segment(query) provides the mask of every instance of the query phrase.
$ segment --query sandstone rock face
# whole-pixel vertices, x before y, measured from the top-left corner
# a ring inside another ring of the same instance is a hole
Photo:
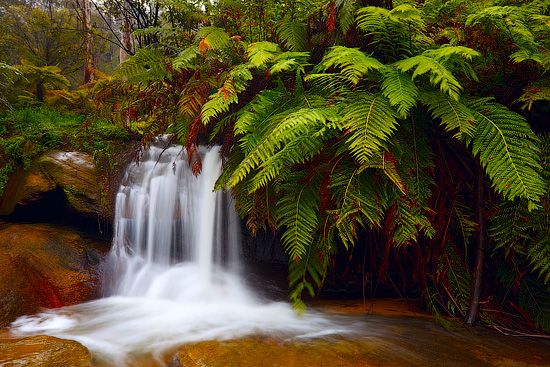
[[[47,152],[33,162],[28,170],[19,169],[10,179],[0,202],[0,215],[10,215],[18,204],[23,205],[41,200],[47,194],[58,188],[64,191],[68,205],[78,213],[89,216],[102,215],[101,196],[101,173],[94,164],[93,157],[87,154],[79,152]]]
[[[87,367],[91,366],[91,356],[88,350],[78,342],[70,340],[66,340],[48,336],[37,336],[21,339],[0,339],[0,366],[16,366],[21,367],[25,366],[40,367],[58,367],[62,366],[71,367]]]
[[[0,222],[0,327],[6,326],[20,316],[36,313],[43,308],[53,308],[75,304],[97,297],[99,290],[100,275],[98,267],[101,258],[108,249],[106,245],[101,245],[85,239],[71,230],[39,224],[17,224]]]

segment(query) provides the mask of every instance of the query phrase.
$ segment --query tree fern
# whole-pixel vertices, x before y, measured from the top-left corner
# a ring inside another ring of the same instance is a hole
[[[357,48],[349,48],[342,46],[334,46],[325,54],[322,61],[317,65],[316,69],[322,72],[334,67],[341,68],[340,73],[353,83],[356,86],[371,70],[378,70],[383,68],[383,64],[376,59],[368,56]]]
[[[171,74],[165,65],[170,62],[166,57],[161,49],[151,48],[153,49],[137,48],[135,54],[119,65],[114,74],[115,77],[126,78],[128,82],[134,83],[145,82],[152,80],[156,80],[163,79],[170,76]]]
[[[536,160],[540,151],[538,146],[539,140],[533,133],[524,118],[499,104],[491,102],[487,99],[475,99],[467,104],[476,119],[476,128],[472,146],[473,155],[479,156],[482,165],[493,183],[493,187],[506,198],[510,200],[519,197],[529,200],[531,209],[546,190],[545,184],[537,171],[541,168]]]
[[[392,106],[397,106],[397,112],[402,117],[406,117],[411,109],[416,106],[419,93],[418,89],[409,75],[400,71],[394,67],[389,67],[385,69],[384,75],[384,79],[381,86],[382,90],[382,94],[386,97]]]
[[[349,132],[347,139],[348,148],[352,155],[361,163],[368,162],[369,158],[376,152],[384,148],[385,143],[393,133],[397,126],[397,122],[396,117],[388,101],[383,96],[379,96],[363,93],[355,96],[344,105],[341,126]]]
[[[235,171],[228,181],[228,186],[232,186],[243,179],[252,170],[270,160],[272,156],[287,144],[307,134],[309,128],[315,125],[321,125],[329,121],[337,120],[338,116],[335,110],[330,108],[302,108],[284,117],[275,127],[262,137],[258,144],[253,148]]]
[[[532,83],[524,90],[518,101],[523,103],[525,108],[531,110],[533,106],[537,101],[541,101],[550,102],[550,79],[546,78]]]
[[[197,33],[196,37],[202,45],[204,51],[205,48],[216,49],[222,49],[226,47],[229,42],[230,36],[222,29],[217,27],[209,26],[207,27],[202,27]],[[201,49],[201,45],[199,45],[199,49]]]
[[[247,55],[250,63],[255,66],[259,67],[263,65],[270,60],[274,60],[276,56],[282,52],[278,44],[272,42],[264,41],[259,42],[248,44]]]
[[[307,31],[305,23],[300,21],[292,21],[286,22],[280,24],[277,32],[279,37],[285,45],[288,50],[298,52],[307,50]]]
[[[230,105],[238,102],[238,95],[245,90],[253,76],[250,70],[253,66],[249,64],[240,64],[233,68],[227,75],[222,87],[218,89],[217,93],[210,96],[210,100],[204,104],[201,113],[201,117],[203,124],[207,124],[213,118],[218,116],[223,113],[228,112]]]
[[[296,261],[306,256],[309,248],[313,245],[314,238],[318,225],[319,199],[315,183],[309,181],[309,172],[304,171],[300,172],[295,172],[288,175],[286,181],[281,187],[284,193],[278,205],[278,227],[284,228],[282,236],[283,246],[286,252],[290,255],[290,259]]]
[[[422,96],[422,103],[426,105],[434,117],[441,119],[441,124],[445,127],[446,131],[454,132],[454,137],[460,140],[473,137],[475,130],[475,119],[472,112],[464,103],[448,96],[437,93],[424,93]]]
[[[395,67],[402,72],[406,72],[414,69],[412,76],[413,81],[418,76],[425,74],[427,74],[432,85],[438,87],[444,93],[449,95],[453,99],[458,100],[463,87],[447,68],[439,61],[431,56],[429,51],[424,53],[424,54],[415,56],[395,62]]]

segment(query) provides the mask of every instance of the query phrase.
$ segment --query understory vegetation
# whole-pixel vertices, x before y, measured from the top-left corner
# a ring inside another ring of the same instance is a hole
[[[109,75],[93,68],[94,80],[74,90],[52,66],[29,61],[15,66],[0,63],[0,103],[5,107],[0,118],[1,146],[6,164],[2,170],[2,181],[15,165],[28,164],[30,158],[41,151],[68,147],[108,154],[112,138],[124,140],[132,134],[140,134],[145,145],[159,134],[171,133],[187,149],[194,172],[201,173],[201,159],[195,152],[198,144],[218,144],[225,160],[216,189],[233,191],[239,212],[253,235],[262,230],[276,231],[289,258],[290,299],[298,310],[305,309],[304,297],[315,296],[324,284],[346,274],[371,295],[383,287],[404,297],[419,297],[441,322],[451,315],[471,324],[480,321],[525,334],[536,328],[550,331],[550,120],[550,2],[546,0],[451,0],[401,1],[319,0],[287,1],[273,0],[196,2],[175,1],[143,1],[143,13],[161,7],[158,23],[133,31],[140,46]],[[41,79],[31,78],[40,71]]]

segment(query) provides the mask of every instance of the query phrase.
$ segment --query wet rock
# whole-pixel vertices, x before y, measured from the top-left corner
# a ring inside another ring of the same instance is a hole
[[[64,191],[68,205],[77,212],[83,215],[92,216],[103,215],[101,200],[101,173],[96,167],[92,156],[79,152],[57,152],[47,152],[33,162],[28,170],[19,169],[10,179],[0,202],[0,215],[8,215],[12,213],[17,205],[24,205],[42,200],[47,194],[59,188]]]
[[[99,290],[99,262],[107,248],[84,238],[71,230],[38,224],[17,224],[0,222],[0,327],[5,326],[20,316],[36,313],[43,308],[53,308],[75,304],[97,297]]]
[[[0,366],[14,366],[21,367],[25,366],[42,367],[87,367],[91,366],[91,356],[87,348],[86,348],[76,341],[66,340],[48,336],[36,336],[20,339],[0,339]]]

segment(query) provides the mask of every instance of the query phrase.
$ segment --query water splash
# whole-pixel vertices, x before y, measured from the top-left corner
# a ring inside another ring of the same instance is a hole
[[[304,318],[298,317],[287,303],[262,301],[243,283],[239,261],[240,223],[229,195],[212,189],[222,169],[217,149],[199,150],[203,163],[203,173],[197,177],[192,174],[182,147],[173,146],[165,150],[152,146],[145,154],[140,164],[129,167],[117,195],[113,244],[106,266],[115,282],[105,285],[106,297],[79,305],[48,311],[38,315],[20,318],[12,324],[12,333],[20,335],[45,334],[79,341],[91,350],[94,356],[117,366],[122,366],[145,354],[159,356],[184,343],[211,340],[225,340],[253,334],[274,335],[281,337],[309,337],[340,332],[341,328],[319,315],[311,312]]]

